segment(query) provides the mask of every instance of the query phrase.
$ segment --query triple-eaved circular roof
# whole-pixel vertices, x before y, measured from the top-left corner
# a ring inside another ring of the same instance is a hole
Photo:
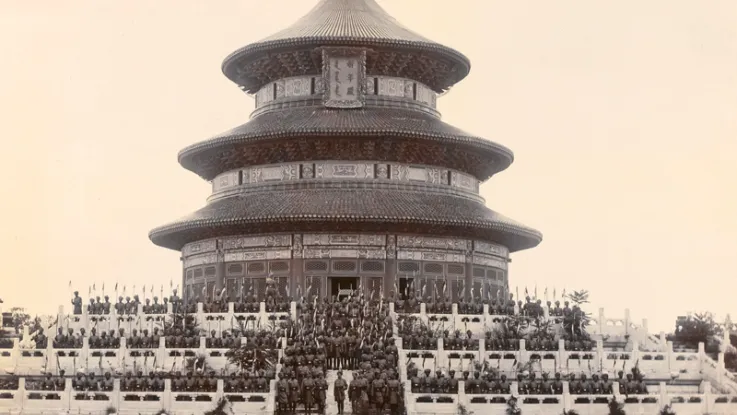
[[[312,57],[313,49],[326,46],[361,46],[369,49],[367,67],[372,75],[380,75],[385,71],[391,71],[394,76],[405,76],[424,83],[437,92],[443,92],[466,76],[470,70],[470,61],[460,52],[432,41],[408,29],[387,13],[373,0],[321,0],[312,10],[289,27],[259,41],[237,50],[224,60],[222,68],[225,75],[249,92],[254,92],[264,84],[280,77],[320,73],[321,66]],[[394,59],[401,59],[405,73],[397,74]]]

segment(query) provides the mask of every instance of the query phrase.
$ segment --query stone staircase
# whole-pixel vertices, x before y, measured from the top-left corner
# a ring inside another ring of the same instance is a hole
[[[334,389],[334,384],[337,379],[338,370],[328,370],[326,374],[326,380],[328,384],[328,389],[326,395],[326,406],[325,415],[338,415],[338,407],[335,400]],[[342,376],[348,385],[353,379],[353,371],[347,370],[342,370]],[[348,390],[346,390],[346,398],[344,406],[344,414],[351,414],[352,411],[350,399],[348,399]]]

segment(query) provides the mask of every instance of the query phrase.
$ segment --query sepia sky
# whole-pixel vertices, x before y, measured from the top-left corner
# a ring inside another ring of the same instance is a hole
[[[465,53],[472,61],[471,75],[438,101],[444,121],[509,147],[515,152],[515,163],[481,187],[489,207],[544,232],[544,242],[537,248],[512,255],[510,287],[564,290],[589,289],[592,312],[603,306],[607,315],[620,318],[628,306],[635,321],[647,317],[653,331],[671,331],[676,315],[705,309],[737,318],[737,33],[737,4],[734,0],[514,1],[490,0],[378,0],[384,8],[411,29]],[[203,206],[211,186],[177,164],[178,150],[247,121],[255,103],[219,72],[222,59],[234,50],[287,26],[312,7],[316,0],[124,0],[3,0],[0,6],[0,137],[2,141],[0,243],[2,262],[0,294],[5,306],[24,305],[33,313],[55,313],[61,303],[69,309],[69,280],[85,297],[92,283],[110,293],[116,282],[131,286],[178,284],[181,277],[180,253],[153,246],[146,232]]]

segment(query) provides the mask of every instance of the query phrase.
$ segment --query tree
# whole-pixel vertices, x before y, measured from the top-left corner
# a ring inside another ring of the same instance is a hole
[[[30,314],[27,313],[24,308],[20,307],[14,307],[10,310],[12,317],[12,323],[15,330],[16,334],[20,334],[24,325],[31,324],[32,322]]]
[[[713,337],[719,334],[721,330],[712,313],[706,312],[702,312],[686,317],[679,317],[676,321],[676,329],[672,338],[676,341],[692,347],[698,347],[700,341],[707,345]]]
[[[616,397],[612,397],[612,399],[608,402],[609,414],[610,415],[626,415],[626,413],[623,408],[624,408],[624,404],[621,403],[617,401]]]
[[[671,406],[672,405],[666,405],[661,409],[660,414],[661,415],[676,415]]]
[[[572,304],[571,313],[564,318],[564,338],[572,340],[578,339],[585,340],[589,340],[589,335],[586,330],[586,327],[590,324],[591,318],[590,314],[584,311],[582,306],[589,303],[589,292],[586,290],[577,290],[566,296]]]

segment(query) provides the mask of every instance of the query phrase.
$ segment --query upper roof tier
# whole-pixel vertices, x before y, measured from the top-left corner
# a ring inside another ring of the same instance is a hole
[[[247,92],[254,93],[262,86],[276,79],[300,75],[319,74],[322,69],[322,56],[318,48],[325,46],[363,46],[367,48],[367,70],[373,75],[389,75],[410,78],[423,83],[439,93],[445,91],[466,76],[470,70],[470,61],[460,52],[432,41],[406,28],[388,14],[373,0],[321,0],[310,12],[289,27],[260,41],[241,48],[230,55],[224,60],[222,68],[225,75]]]

